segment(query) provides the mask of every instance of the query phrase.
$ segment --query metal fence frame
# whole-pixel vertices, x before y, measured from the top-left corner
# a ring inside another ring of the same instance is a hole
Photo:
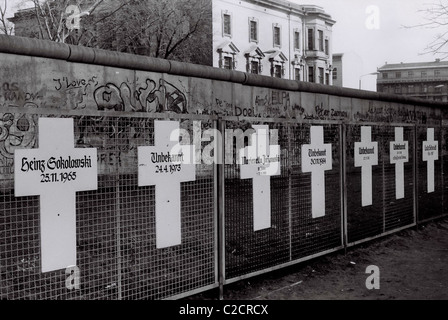
[[[250,74],[146,57],[142,57],[25,38],[5,36],[0,36],[0,53],[44,58],[73,63],[79,63],[122,68],[130,70],[199,78],[234,83],[243,86],[259,87],[286,90],[292,92],[303,92],[358,99],[405,104],[410,108],[420,106],[432,108],[441,114],[440,120],[435,120],[431,123],[416,119],[409,123],[368,122],[319,120],[300,120],[285,118],[272,118],[244,117],[245,122],[279,124],[287,126],[289,134],[292,127],[306,125],[338,126],[340,149],[339,159],[339,193],[338,206],[340,210],[340,244],[305,255],[294,259],[291,250],[291,230],[289,236],[289,259],[266,267],[252,269],[236,276],[226,276],[226,229],[225,168],[223,164],[215,164],[212,169],[213,185],[210,189],[213,194],[213,248],[210,259],[213,263],[213,274],[206,284],[191,287],[191,279],[187,279],[171,292],[167,291],[161,294],[148,294],[148,286],[142,284],[138,292],[126,296],[122,289],[125,281],[121,266],[125,257],[124,251],[125,239],[120,231],[126,217],[122,215],[120,202],[112,203],[115,210],[115,220],[111,221],[111,229],[119,231],[110,235],[117,253],[118,269],[114,275],[114,283],[103,283],[101,277],[92,277],[92,286],[107,287],[117,293],[92,294],[91,299],[124,299],[128,298],[155,299],[177,299],[207,290],[219,288],[219,294],[221,299],[225,285],[243,279],[296,264],[320,256],[388,235],[424,222],[446,216],[448,212],[448,196],[445,195],[448,184],[445,180],[444,172],[448,167],[444,162],[448,159],[447,141],[446,104],[420,100],[402,96],[368,92],[360,90],[333,87]],[[414,130],[412,151],[413,167],[413,222],[390,230],[383,229],[377,234],[353,241],[349,241],[347,223],[349,217],[347,186],[348,179],[346,161],[349,126],[360,126],[367,125],[387,127],[400,126]],[[35,272],[37,260],[18,261],[21,257],[13,256],[21,265],[5,265],[4,252],[0,252],[2,258],[0,262],[0,293],[2,297],[17,299],[33,298],[33,294],[27,292],[22,288],[28,276],[32,281],[27,282],[28,288],[48,282],[53,286],[48,295],[42,294],[40,298],[75,299],[82,299],[82,295],[75,292],[69,293],[55,284],[64,286],[65,274],[52,274],[47,277]],[[440,149],[438,169],[441,174],[440,181],[440,212],[424,217],[422,212],[419,188],[420,144],[419,131],[431,126],[439,130]],[[236,116],[228,116],[173,114],[113,111],[107,118],[136,118],[186,121],[191,120],[201,120],[213,122],[213,126],[223,132],[227,122],[242,120]],[[106,113],[86,110],[69,110],[40,108],[36,110],[1,106],[0,113],[37,114],[44,116],[67,117],[103,117]],[[120,183],[117,173],[110,181],[112,190],[108,196],[119,195],[119,189],[115,187]],[[0,241],[7,238],[9,224],[0,222]],[[21,287],[20,291],[5,292],[4,284],[11,280],[16,286]],[[36,200],[27,200],[19,205],[27,211],[31,207],[36,206]],[[291,226],[291,197],[288,197],[288,222]],[[7,268],[16,267],[9,278],[4,274],[12,270]],[[9,210],[10,203],[4,203],[2,209]],[[0,248],[5,248],[9,245],[0,243]],[[136,277],[143,283],[148,279]],[[288,149],[292,144],[288,139]],[[292,187],[288,183],[289,193]],[[107,199],[103,199],[103,204],[107,203]],[[106,265],[109,261],[100,261]]]
[[[227,238],[225,234],[226,217],[225,212],[225,181],[224,164],[214,164],[213,169],[214,217],[214,281],[208,285],[162,297],[162,299],[177,299],[208,290],[218,288],[221,298],[225,285],[241,280],[283,268],[321,256],[357,245],[364,242],[383,237],[431,220],[446,216],[445,212],[423,219],[419,219],[418,214],[419,203],[418,194],[418,166],[421,161],[417,146],[422,142],[417,140],[417,131],[436,126],[440,132],[438,136],[440,141],[446,130],[441,126],[401,123],[369,123],[330,121],[310,121],[300,122],[283,119],[274,119],[246,118],[247,121],[260,122],[285,125],[290,135],[290,128],[297,125],[337,126],[339,132],[340,150],[339,157],[340,211],[341,225],[340,230],[340,245],[295,259],[290,255],[287,261],[245,273],[235,276],[226,276],[226,242]],[[399,227],[388,230],[383,229],[380,233],[354,241],[348,241],[347,220],[349,216],[347,205],[347,165],[345,157],[347,150],[347,126],[367,125],[391,128],[398,126],[407,128],[413,131],[414,139],[410,147],[412,155],[413,187],[413,222]],[[172,115],[158,115],[119,113],[114,113],[113,117],[156,119],[170,120],[208,120],[214,123],[213,127],[219,129],[224,132],[226,122],[237,120],[232,117],[222,118],[206,116]],[[38,111],[41,116],[75,117],[84,116],[93,117],[103,115],[95,112],[68,112],[42,109]],[[120,229],[120,205],[117,201],[121,198],[117,190],[115,221],[116,227]],[[124,299],[120,288],[122,279],[121,272],[117,269],[118,275],[117,291],[116,299]],[[118,231],[117,245],[117,265],[121,266],[120,234]],[[445,147],[441,147],[439,168],[443,172],[443,161],[447,158],[443,151]],[[441,207],[445,209],[447,197],[443,197],[444,192],[442,191]],[[0,112],[18,112],[13,108],[0,108]],[[21,110],[20,114],[35,114],[35,110]],[[291,205],[289,201],[288,205],[289,215],[289,221],[291,224]],[[441,177],[443,191],[446,187],[444,181]],[[136,295],[145,298],[145,293],[140,293]],[[290,235],[289,246],[291,246],[291,233]],[[444,145],[445,141],[441,141],[440,145]]]

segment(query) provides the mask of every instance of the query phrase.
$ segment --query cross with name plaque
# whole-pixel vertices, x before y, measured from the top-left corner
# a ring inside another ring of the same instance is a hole
[[[422,156],[423,160],[427,162],[427,193],[431,193],[435,191],[434,163],[438,158],[438,141],[434,141],[434,128],[427,128],[427,141],[424,141],[423,144]]]
[[[325,216],[325,171],[332,170],[332,148],[331,144],[324,144],[324,128],[321,126],[312,126],[310,130],[311,136],[311,143],[307,145],[302,145],[301,159],[302,161],[302,172],[311,172],[312,217],[316,218]]]
[[[378,165],[378,143],[371,141],[371,126],[361,126],[361,142],[355,142],[354,159],[355,167],[361,167],[361,184],[362,202],[362,206],[367,206],[372,205],[372,166]]]
[[[241,149],[239,153],[239,162],[241,165],[240,175],[241,173],[241,179],[252,179],[253,183],[253,209],[254,231],[265,229],[271,227],[271,191],[270,176],[280,175],[280,145],[270,145],[269,140],[269,127],[266,125],[253,125],[256,132],[252,134],[252,145]]]
[[[395,141],[390,142],[390,160],[391,164],[395,164],[396,195],[396,199],[400,199],[404,198],[404,163],[409,162],[409,156],[408,141],[404,141],[403,134],[403,127],[395,127]]]
[[[97,190],[97,150],[93,148],[74,148],[74,132],[73,118],[39,118],[39,149],[17,149],[14,156],[15,184],[15,197],[40,195],[40,228],[41,250],[41,272],[47,272],[63,269],[76,265],[76,191]]]
[[[138,147],[138,186],[148,186],[155,185],[155,206],[156,228],[156,247],[159,249],[173,246],[181,244],[181,182],[196,181],[196,170],[191,157],[194,153],[194,145],[179,145],[179,122],[175,121],[154,121],[155,137],[155,146],[142,146]]]

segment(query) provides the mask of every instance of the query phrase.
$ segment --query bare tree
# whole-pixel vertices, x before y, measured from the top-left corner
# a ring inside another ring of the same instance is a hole
[[[6,16],[8,8],[8,1],[6,0],[4,0],[3,6],[1,3],[0,6],[0,33],[3,34],[11,35],[13,32],[13,25],[8,21]]]
[[[34,5],[25,12],[20,12],[24,19],[14,18],[19,35],[48,39],[54,41],[150,56],[182,61],[211,65],[212,35],[210,31],[212,23],[211,0],[88,0],[26,0]],[[80,23],[74,28],[75,20]]]
[[[74,44],[86,43],[90,40],[84,39],[93,35],[89,31],[92,26],[82,20],[93,20],[87,18],[92,15],[95,15],[97,10],[102,6],[107,6],[110,15],[126,5],[128,1],[102,0],[28,0],[24,0],[20,3],[32,3],[31,8],[22,12],[11,20],[20,27],[17,27],[19,35],[39,38],[64,43],[68,42]]]
[[[409,26],[403,26],[406,28],[423,28],[435,30],[440,30],[435,36],[427,45],[423,54],[437,54],[441,55],[441,58],[444,59],[448,57],[448,50],[447,46],[448,42],[448,0],[438,0],[437,2],[429,3],[426,8],[418,11],[423,15],[424,22],[415,25]]]
[[[167,1],[153,0],[134,0],[125,8],[98,27],[98,47],[119,51],[196,63],[209,64],[208,57],[211,51],[211,0],[171,0]]]

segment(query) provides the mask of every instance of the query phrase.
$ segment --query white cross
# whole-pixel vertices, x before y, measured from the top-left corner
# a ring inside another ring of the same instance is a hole
[[[423,156],[423,161],[427,161],[427,193],[431,193],[435,191],[434,172],[434,161],[438,160],[438,141],[434,141],[434,128],[427,128],[427,141],[423,141],[423,148],[422,152]]]
[[[253,179],[253,205],[254,231],[265,229],[271,227],[271,193],[270,176],[280,175],[280,145],[270,145],[269,140],[269,127],[266,125],[254,125],[253,127],[256,131],[251,137],[252,145],[239,150],[239,157],[241,179]]]
[[[310,128],[311,138],[311,142],[307,145],[302,145],[301,159],[303,172],[311,172],[311,183],[312,205],[312,217],[316,218],[325,216],[325,171],[332,170],[332,148],[331,144],[324,144],[324,128],[321,126],[313,126]]]
[[[395,164],[396,191],[396,199],[400,199],[404,198],[404,163],[409,161],[409,156],[408,141],[404,141],[403,132],[403,127],[395,127],[395,141],[390,142],[390,160],[391,164]]]
[[[155,146],[138,146],[138,186],[148,186],[155,185],[155,206],[156,228],[156,248],[165,248],[181,244],[181,182],[195,181],[196,177],[196,171],[195,166],[191,160],[194,150],[194,145],[179,145],[179,122],[175,121],[154,121],[155,137]]]
[[[362,181],[361,185],[362,201],[362,206],[367,206],[372,205],[372,166],[378,165],[378,146],[377,142],[371,142],[371,127],[365,126],[361,126],[361,142],[355,142],[354,158],[355,162],[355,167],[361,167]]]
[[[46,272],[62,269],[76,265],[76,192],[97,189],[97,150],[92,148],[74,148],[74,132],[73,119],[39,118],[39,149],[19,149],[15,151],[14,165],[15,171],[15,196],[21,196],[40,195],[41,271]]]

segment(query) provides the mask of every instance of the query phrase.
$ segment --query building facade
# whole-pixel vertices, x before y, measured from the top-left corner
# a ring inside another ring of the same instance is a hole
[[[443,102],[448,101],[448,62],[437,60],[430,62],[410,63],[386,64],[378,69],[377,90],[379,92],[396,94]]]
[[[321,7],[309,5],[298,5],[287,1],[257,0],[213,0],[213,67],[231,69],[281,78],[332,85],[332,27],[335,22]]]
[[[332,78],[334,86],[357,89],[363,89],[360,86],[360,79],[362,75],[363,65],[362,59],[358,55],[353,52],[348,52],[344,53],[334,53],[332,63]]]

